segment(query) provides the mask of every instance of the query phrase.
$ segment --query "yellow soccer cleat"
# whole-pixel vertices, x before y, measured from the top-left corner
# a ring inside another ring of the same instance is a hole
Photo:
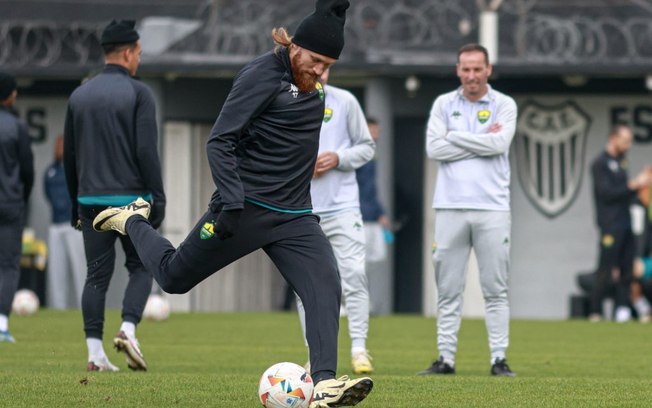
[[[147,219],[149,216],[151,207],[148,202],[139,197],[138,199],[127,205],[122,207],[111,207],[99,213],[95,218],[93,222],[93,228],[98,232],[114,230],[123,235],[127,235],[126,228],[126,222],[131,216],[140,215]]]
[[[374,370],[371,362],[372,358],[367,351],[363,351],[355,353],[352,357],[352,367],[353,373],[358,375],[365,374],[371,374]]]

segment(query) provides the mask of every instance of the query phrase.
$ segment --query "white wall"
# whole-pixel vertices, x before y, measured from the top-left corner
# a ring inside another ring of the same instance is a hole
[[[578,272],[591,270],[597,263],[597,230],[595,226],[589,169],[591,160],[602,150],[606,141],[606,135],[618,107],[619,119],[632,124],[639,138],[652,137],[652,102],[642,96],[564,96],[515,95],[520,107],[528,100],[550,107],[572,101],[590,117],[590,124],[585,148],[582,177],[577,195],[564,212],[553,218],[543,215],[527,197],[518,176],[519,168],[514,151],[512,151],[512,200],[513,218],[511,288],[512,316],[520,318],[564,319],[569,315],[569,294],[578,292],[574,278]],[[29,224],[35,229],[37,237],[46,239],[50,216],[50,212],[43,195],[42,177],[45,169],[52,161],[53,142],[56,135],[62,133],[67,99],[60,97],[19,97],[17,108],[23,119],[31,112],[31,130],[35,136],[40,133],[46,136],[43,142],[34,144],[36,182],[30,205],[31,209]],[[427,224],[423,239],[424,251],[424,312],[431,315],[435,312],[434,274],[430,258],[433,212],[430,208],[436,165],[430,161],[426,166],[424,210]],[[184,175],[194,201],[190,204],[201,208],[193,208],[192,221],[185,220],[183,226],[166,232],[179,235],[172,240],[178,242],[207,203],[206,195],[213,191],[205,163],[201,163],[203,182],[197,182],[197,170]],[[483,304],[477,281],[477,269],[472,264],[469,272],[464,309],[465,316],[483,316]],[[216,304],[217,298],[209,299],[216,286],[225,289],[224,282],[215,282],[201,288],[203,300],[187,299],[181,301],[182,309],[201,309],[203,305],[212,309],[229,310],[232,306]],[[631,174],[636,173],[645,164],[652,162],[652,144],[636,142],[630,154]],[[117,259],[119,267],[109,292],[108,307],[119,307],[121,296],[126,280],[121,259]],[[191,154],[192,167],[196,166],[198,160],[205,160],[202,138],[193,130],[182,144],[190,150],[182,154]],[[265,270],[262,274],[277,294],[269,294],[260,308],[265,308],[279,302],[282,285],[274,272]],[[168,152],[173,154],[163,161],[168,173],[167,182],[171,181],[170,175],[177,174],[181,152],[170,143]],[[385,117],[383,104],[370,105],[369,113]],[[384,175],[381,179],[388,185],[392,175]],[[175,210],[169,205],[168,219],[172,218]],[[225,271],[224,276],[216,279],[225,279],[232,273]],[[387,143],[391,140],[391,134],[385,133]],[[255,280],[258,273],[254,271],[250,279]],[[395,113],[401,106],[391,106]],[[205,137],[206,129],[201,129],[200,133]],[[387,132],[392,126],[385,126]]]
[[[383,204],[388,215],[393,214],[393,194],[392,187],[394,182],[393,167],[393,156],[392,147],[394,142],[393,127],[394,129],[391,101],[391,85],[387,79],[377,78],[369,81],[366,87],[364,106],[367,117],[373,117],[379,122],[380,134],[376,147],[375,155],[376,159],[381,165],[377,167],[376,181],[378,190],[379,200]],[[366,273],[368,278],[370,302],[370,314],[375,315],[392,314],[394,307],[393,297],[394,279],[393,273],[394,263],[394,256],[390,246],[386,260],[376,262],[366,262]]]
[[[176,246],[183,241],[199,219],[206,211],[212,194],[215,189],[206,154],[206,144],[211,126],[186,122],[167,122],[164,126],[164,138],[163,172],[167,202],[166,219],[162,228],[164,235]],[[168,295],[173,311],[258,311],[278,309],[282,305],[285,284],[280,274],[265,253],[261,250],[257,250],[217,272],[184,295]]]
[[[590,271],[597,265],[598,249],[598,231],[595,225],[595,214],[592,195],[591,161],[604,149],[609,129],[612,125],[612,114],[616,108],[625,108],[618,119],[630,124],[639,138],[648,138],[648,127],[652,122],[652,105],[649,99],[644,97],[612,96],[543,97],[531,96],[527,99],[550,106],[573,100],[580,109],[587,113],[591,121],[585,150],[582,179],[577,196],[565,212],[553,218],[548,218],[540,213],[526,196],[517,174],[519,168],[512,150],[512,198],[513,220],[511,289],[512,315],[516,317],[561,319],[569,317],[569,294],[579,293],[575,279],[577,272]],[[645,164],[652,164],[652,144],[635,142],[629,154],[630,176],[635,176]],[[518,98],[517,102],[521,107],[527,98]]]
[[[28,123],[30,134],[33,138],[38,138],[32,144],[32,149],[34,156],[35,182],[30,201],[30,210],[28,223],[35,231],[37,237],[44,240],[47,236],[47,232],[51,217],[51,213],[46,201],[43,186],[43,176],[46,168],[54,161],[54,141],[58,135],[63,133],[67,99],[60,97],[45,97],[35,98],[18,96],[16,107],[21,118]]]

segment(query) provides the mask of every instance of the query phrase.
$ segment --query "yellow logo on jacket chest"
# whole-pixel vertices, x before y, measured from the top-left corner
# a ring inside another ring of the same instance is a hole
[[[490,111],[485,109],[486,110],[482,110],[477,113],[477,117],[478,121],[482,124],[486,123],[490,118],[491,114]]]

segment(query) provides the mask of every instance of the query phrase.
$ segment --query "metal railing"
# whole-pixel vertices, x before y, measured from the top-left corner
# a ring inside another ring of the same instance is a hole
[[[360,66],[378,64],[390,67],[411,66],[449,67],[456,59],[456,51],[462,44],[478,41],[479,12],[493,4],[498,4],[500,65],[513,68],[542,66],[563,69],[590,70],[598,66],[607,71],[634,70],[645,72],[652,61],[652,4],[643,0],[566,0],[503,0],[355,0],[347,16],[345,50],[340,60]],[[312,11],[312,3],[305,0],[285,0],[281,3],[262,0],[208,0],[201,3],[194,14],[200,28],[169,46],[162,54],[144,59],[144,64],[173,63],[181,70],[185,65],[198,64],[210,68],[235,66],[271,48],[270,32],[273,27],[284,26],[292,31],[303,17]],[[87,22],[72,13],[77,22],[0,20],[0,65],[13,71],[34,70],[46,73],[48,69],[86,70],[101,63],[102,59],[99,37],[104,24]]]

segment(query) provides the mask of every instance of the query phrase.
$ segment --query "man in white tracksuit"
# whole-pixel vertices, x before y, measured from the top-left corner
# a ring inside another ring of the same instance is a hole
[[[458,332],[460,325],[466,270],[472,246],[478,261],[481,286],[486,306],[486,320],[491,358],[491,375],[514,376],[506,362],[505,354],[508,346],[509,328],[508,278],[510,258],[510,233],[511,229],[509,148],[515,132],[517,108],[512,98],[491,88],[487,82],[492,70],[486,49],[478,44],[468,44],[458,51],[457,73],[462,86],[456,90],[438,97],[433,105],[427,127],[427,155],[440,162],[433,206],[436,210],[435,219],[435,241],[433,245],[433,259],[438,292],[438,346],[440,357],[430,367],[418,374],[454,374]]]
[[[365,269],[365,235],[359,202],[359,192],[355,170],[374,158],[375,144],[369,132],[365,116],[356,98],[350,92],[326,84],[329,73],[328,69],[321,77],[325,93],[325,112],[320,134],[319,150],[313,179],[311,183],[311,193],[313,212],[320,217],[320,225],[332,245],[340,273],[343,292],[343,301],[348,317],[349,333],[351,340],[352,366],[354,374],[368,374],[374,371],[366,347],[369,317],[369,301],[368,282]],[[305,335],[305,323],[302,304],[297,296],[298,309]]]

